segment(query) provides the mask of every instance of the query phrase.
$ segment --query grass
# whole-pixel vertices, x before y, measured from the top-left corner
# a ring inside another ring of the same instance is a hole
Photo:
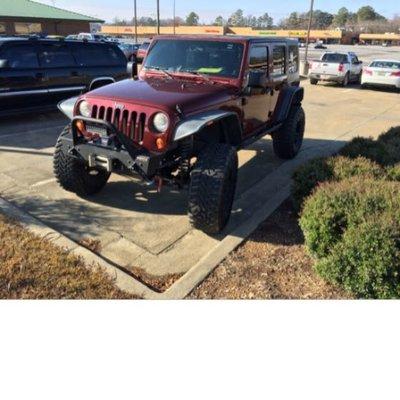
[[[111,278],[98,267],[87,267],[81,259],[71,255],[44,239],[35,236],[17,223],[0,214],[0,298],[5,299],[128,299],[133,297],[118,289]]]

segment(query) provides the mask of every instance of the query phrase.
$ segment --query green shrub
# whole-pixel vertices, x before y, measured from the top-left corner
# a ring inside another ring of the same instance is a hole
[[[385,143],[383,142],[376,141],[371,138],[356,137],[342,148],[339,152],[340,155],[354,159],[358,157],[364,157],[379,164],[384,166],[390,164],[390,155],[387,150]]]
[[[392,181],[395,181],[400,182],[400,163],[386,169],[388,170],[387,171],[387,178]]]
[[[387,153],[387,157],[386,161],[387,165],[392,165],[400,162],[400,127],[395,127],[397,128],[392,128],[378,138],[378,142],[382,143],[385,147]]]
[[[384,214],[375,218],[373,217],[357,226],[353,226],[346,231],[341,242],[337,244],[330,255],[316,263],[315,269],[323,278],[338,285],[362,298],[378,298],[383,299],[398,298],[400,294],[400,230],[399,221],[392,216]]]
[[[400,183],[362,178],[354,178],[343,181],[322,184],[317,191],[305,201],[300,220],[300,225],[304,235],[306,244],[313,255],[320,258],[328,256],[335,245],[340,242],[346,230],[360,224],[368,217],[388,212],[400,217]]]
[[[365,158],[359,157],[354,159],[339,156],[335,157],[314,159],[300,167],[293,175],[292,194],[293,202],[295,207],[300,210],[304,201],[313,191],[319,184],[328,181],[338,181],[356,176],[362,176],[366,178],[382,178],[386,175],[384,169],[377,164]]]

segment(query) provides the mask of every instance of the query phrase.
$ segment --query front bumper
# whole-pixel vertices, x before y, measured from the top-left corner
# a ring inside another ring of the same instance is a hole
[[[146,181],[152,180],[162,166],[163,154],[154,154],[141,147],[136,145],[128,138],[120,132],[111,124],[105,121],[89,118],[79,116],[74,118],[71,123],[71,133],[60,138],[61,142],[67,152],[71,155],[83,161],[90,167],[104,169],[110,172],[123,172],[139,174]],[[102,129],[108,136],[97,142],[87,142],[78,132],[76,125],[77,121],[82,121],[87,124],[93,125]]]

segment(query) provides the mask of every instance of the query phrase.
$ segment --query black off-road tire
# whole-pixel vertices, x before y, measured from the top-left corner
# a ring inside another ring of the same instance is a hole
[[[95,194],[102,190],[106,184],[111,174],[104,170],[90,168],[82,162],[68,154],[62,144],[61,139],[64,136],[70,133],[70,128],[68,125],[61,134],[56,144],[53,161],[54,174],[58,182],[62,188],[83,197]]]
[[[305,127],[305,114],[303,108],[299,105],[292,107],[286,120],[281,128],[273,134],[273,148],[276,155],[282,159],[292,159],[297,155],[301,148],[303,142]]]
[[[221,232],[229,221],[236,189],[238,166],[238,157],[236,151],[231,145],[218,143],[208,145],[199,155],[196,163],[191,173],[191,179],[189,191],[188,213],[192,226],[209,234],[215,234]]]
[[[310,84],[313,85],[317,85],[319,81],[318,79],[311,78],[310,80]]]

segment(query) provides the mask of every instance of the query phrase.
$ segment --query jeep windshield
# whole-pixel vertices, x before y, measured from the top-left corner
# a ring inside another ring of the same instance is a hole
[[[208,75],[227,78],[238,78],[240,71],[244,48],[244,44],[221,41],[193,40],[169,40],[165,39],[156,41],[146,59],[144,66],[144,70],[163,70],[169,73],[189,73],[197,75]]]

